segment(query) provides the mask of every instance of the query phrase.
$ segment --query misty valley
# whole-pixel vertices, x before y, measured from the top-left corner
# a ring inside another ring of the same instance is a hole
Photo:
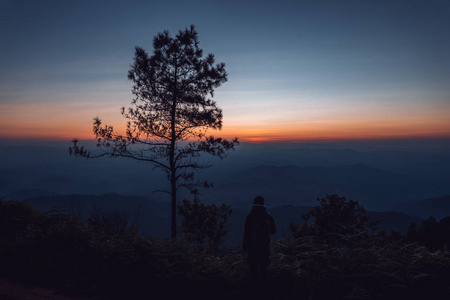
[[[277,226],[277,232],[272,236],[273,250],[269,272],[269,283],[264,291],[266,299],[330,299],[332,289],[334,299],[389,299],[437,296],[448,293],[450,261],[446,250],[450,227],[450,156],[446,147],[431,148],[410,140],[403,148],[396,145],[392,151],[389,143],[243,144],[223,161],[215,160],[212,167],[195,175],[214,182],[214,187],[201,189],[197,198],[208,206],[225,204],[231,209],[219,248],[195,247],[181,236],[178,242],[170,241],[170,198],[154,190],[167,189],[167,181],[159,170],[152,170],[148,165],[124,159],[102,159],[88,160],[69,156],[65,144],[56,142],[36,145],[6,145],[0,147],[0,194],[3,198],[0,203],[2,276],[39,285],[51,285],[60,293],[70,296],[101,297],[96,299],[143,299],[147,285],[173,299],[187,293],[206,300],[208,293],[220,293],[216,299],[247,299],[253,292],[241,246],[245,220],[255,196],[261,195]],[[337,195],[359,203],[371,221],[378,221],[375,229],[337,233],[324,239],[314,231],[314,222],[303,225],[305,214],[320,206],[318,200],[328,195]],[[186,192],[179,199],[193,199],[192,195]],[[180,290],[170,290],[171,284],[176,284]]]
[[[301,144],[243,144],[223,160],[212,160],[213,167],[195,174],[201,180],[207,179],[214,183],[214,188],[200,188],[200,200],[210,203],[225,203],[235,208],[248,208],[255,195],[263,195],[267,200],[268,208],[283,205],[311,206],[316,204],[316,199],[327,194],[338,194],[357,201],[367,209],[377,211],[395,211],[417,214],[421,217],[440,214],[441,208],[437,207],[435,211],[413,210],[421,200],[440,197],[450,194],[450,154],[446,143],[439,148],[426,147],[426,141],[406,142],[401,146],[387,142],[360,143],[355,145],[343,143]],[[108,193],[142,197],[158,202],[168,201],[167,195],[153,191],[168,189],[168,184],[164,173],[143,162],[124,159],[97,159],[91,160],[75,158],[68,155],[66,143],[60,142],[52,145],[0,146],[0,169],[3,175],[0,179],[0,194],[6,198],[20,200],[37,196],[72,195],[100,195]],[[185,192],[180,198],[190,198],[190,194]],[[94,142],[86,145],[95,150]]]

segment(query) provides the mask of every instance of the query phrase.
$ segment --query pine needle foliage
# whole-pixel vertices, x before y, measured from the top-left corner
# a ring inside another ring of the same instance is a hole
[[[186,188],[196,195],[199,186],[210,186],[210,183],[202,183],[195,180],[194,172],[210,167],[210,160],[201,159],[202,154],[223,159],[228,151],[234,149],[239,139],[228,140],[207,135],[208,129],[217,130],[222,129],[222,111],[213,100],[214,90],[228,80],[224,62],[215,64],[214,55],[210,54],[203,58],[203,51],[199,46],[198,34],[193,25],[172,37],[167,30],[158,34],[153,39],[153,54],[149,55],[142,47],[136,47],[134,61],[128,73],[128,77],[133,83],[132,93],[134,97],[129,108],[122,107],[121,111],[127,122],[125,135],[118,133],[112,125],[103,125],[101,119],[96,117],[93,124],[93,132],[98,140],[97,147],[99,152],[91,153],[82,146],[78,146],[78,139],[73,139],[73,145],[69,150],[70,154],[87,158],[110,157],[123,157],[150,163],[165,173],[170,184],[170,189],[162,191],[171,195],[171,207],[172,211],[171,234],[174,239],[177,234],[177,223],[176,219],[177,193],[180,188]]]

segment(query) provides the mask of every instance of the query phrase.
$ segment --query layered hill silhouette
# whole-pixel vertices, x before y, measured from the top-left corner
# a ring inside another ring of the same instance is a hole
[[[231,153],[225,160],[212,162],[213,167],[196,175],[198,179],[206,179],[215,183],[215,189],[201,190],[201,201],[219,204],[226,203],[235,207],[246,208],[257,193],[266,197],[269,207],[292,204],[298,206],[315,205],[315,199],[329,193],[337,193],[362,204],[368,209],[377,210],[399,210],[399,205],[407,205],[417,201],[449,194],[450,158],[445,148],[439,152],[433,152],[408,150],[398,151],[377,150],[376,145],[371,143],[366,149],[350,149],[320,148],[326,145],[319,145],[256,145],[242,144],[237,151]],[[149,165],[124,159],[109,159],[87,160],[75,158],[68,155],[65,143],[64,147],[54,146],[0,146],[0,171],[3,175],[0,179],[0,195],[10,199],[22,199],[41,195],[102,194],[111,192],[123,195],[151,196],[153,200],[165,200],[166,194],[151,194],[155,190],[167,189],[168,183],[163,173],[152,169]],[[95,143],[88,144],[90,148],[95,149]],[[334,143],[331,147],[341,147]]]
[[[450,194],[442,197],[436,197],[423,200],[419,201],[407,206],[406,211],[415,215],[425,218],[432,216],[438,218],[442,218],[450,215]]]
[[[92,213],[101,212],[123,212],[128,218],[130,222],[137,216],[142,234],[162,238],[166,238],[170,236],[170,206],[169,202],[156,202],[143,197],[125,196],[111,193],[102,195],[71,195],[43,196],[28,198],[24,200],[30,205],[43,211],[47,211],[56,208],[67,210],[81,217],[86,218]],[[273,239],[277,239],[285,237],[289,235],[288,225],[292,222],[295,223],[302,222],[301,216],[309,211],[313,206],[282,205],[270,208],[270,211],[273,215],[276,221],[278,230]],[[406,232],[408,226],[412,223],[418,224],[423,220],[419,217],[395,211],[383,212],[367,211],[372,220],[380,220],[379,230],[384,230],[388,233],[392,230],[398,230],[402,232]],[[229,218],[228,225],[229,232],[226,237],[225,245],[230,246],[240,246],[242,238],[243,226],[246,214],[249,212],[250,206],[247,208],[233,208],[233,212]]]
[[[437,190],[433,187],[434,183],[406,175],[399,174],[370,167],[364,164],[356,164],[339,167],[302,167],[294,165],[279,166],[263,165],[247,169],[232,176],[218,184],[215,189],[206,191],[205,200],[212,199],[216,202],[226,202],[241,207],[247,205],[254,195],[256,191],[267,199],[267,206],[292,204],[297,205],[315,205],[316,198],[328,194],[340,194],[359,202],[369,209],[378,210],[391,210],[404,200],[415,201],[429,197],[430,191]]]

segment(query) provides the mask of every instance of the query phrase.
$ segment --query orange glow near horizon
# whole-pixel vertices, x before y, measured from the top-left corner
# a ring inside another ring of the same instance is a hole
[[[324,122],[322,124],[314,126],[312,125],[295,128],[288,128],[278,127],[268,128],[264,126],[251,128],[233,126],[233,128],[224,129],[220,131],[207,131],[210,135],[223,137],[229,139],[236,137],[242,142],[256,143],[316,141],[357,140],[379,139],[412,138],[437,138],[450,137],[450,129],[448,125],[445,129],[437,124],[424,128],[416,124],[386,124],[382,125],[376,124],[347,124],[343,123],[339,124],[331,122],[328,123]],[[11,139],[52,140],[71,140],[74,138],[81,140],[93,140],[95,137],[92,132],[92,119],[83,124],[67,123],[58,124],[58,125],[41,122],[35,124],[31,122],[14,127],[14,133],[11,132],[11,127],[4,126],[0,120],[0,138]],[[123,126],[114,126],[120,134],[124,132],[124,119],[122,122],[117,124]]]
[[[123,118],[120,114],[118,108],[110,109],[111,105],[100,103],[82,102],[84,103],[74,103],[64,104],[52,103],[51,105],[39,104],[0,104],[1,117],[0,120],[0,138],[7,139],[29,139],[52,140],[72,140],[73,138],[84,139],[93,139],[92,126],[94,116],[96,116],[98,111],[101,111],[105,121],[109,124],[110,119],[112,124],[116,124],[120,125],[124,128]],[[120,130],[120,126],[116,127]]]
[[[437,138],[450,137],[450,122],[446,122],[442,119],[437,118],[433,120],[423,120],[419,121],[407,120],[383,120],[379,122],[374,120],[370,121],[340,121],[334,120],[319,122],[302,123],[302,122],[295,123],[295,122],[285,124],[279,127],[273,127],[267,124],[259,126],[233,127],[224,129],[220,134],[224,137],[231,137],[238,136],[240,140],[255,143],[280,142],[311,141],[359,140],[378,139],[429,138]]]
[[[354,140],[407,138],[450,137],[450,122],[448,122],[448,105],[426,110],[406,108],[407,113],[397,115],[393,113],[388,114],[383,110],[366,109],[366,114],[344,111],[336,109],[319,116],[304,115],[298,116],[289,111],[275,119],[271,114],[258,114],[243,116],[236,114],[228,119],[224,119],[224,126],[222,131],[208,131],[210,135],[219,136],[229,139],[236,137],[243,142],[257,143],[280,142]],[[82,140],[93,140],[92,125],[93,117],[98,115],[102,120],[104,124],[114,125],[118,133],[123,133],[126,121],[120,114],[119,109],[109,103],[77,102],[46,105],[42,104],[0,104],[0,138],[7,139],[58,140],[71,140],[75,138]]]

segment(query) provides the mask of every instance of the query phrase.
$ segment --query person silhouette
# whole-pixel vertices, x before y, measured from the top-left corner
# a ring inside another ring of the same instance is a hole
[[[247,259],[250,269],[250,276],[253,283],[263,283],[267,280],[268,274],[268,267],[271,263],[270,259],[271,249],[271,237],[276,231],[276,226],[273,216],[268,211],[264,203],[264,197],[258,196],[254,198],[254,203],[249,214],[246,217],[244,228],[243,241],[243,249],[247,254]]]

